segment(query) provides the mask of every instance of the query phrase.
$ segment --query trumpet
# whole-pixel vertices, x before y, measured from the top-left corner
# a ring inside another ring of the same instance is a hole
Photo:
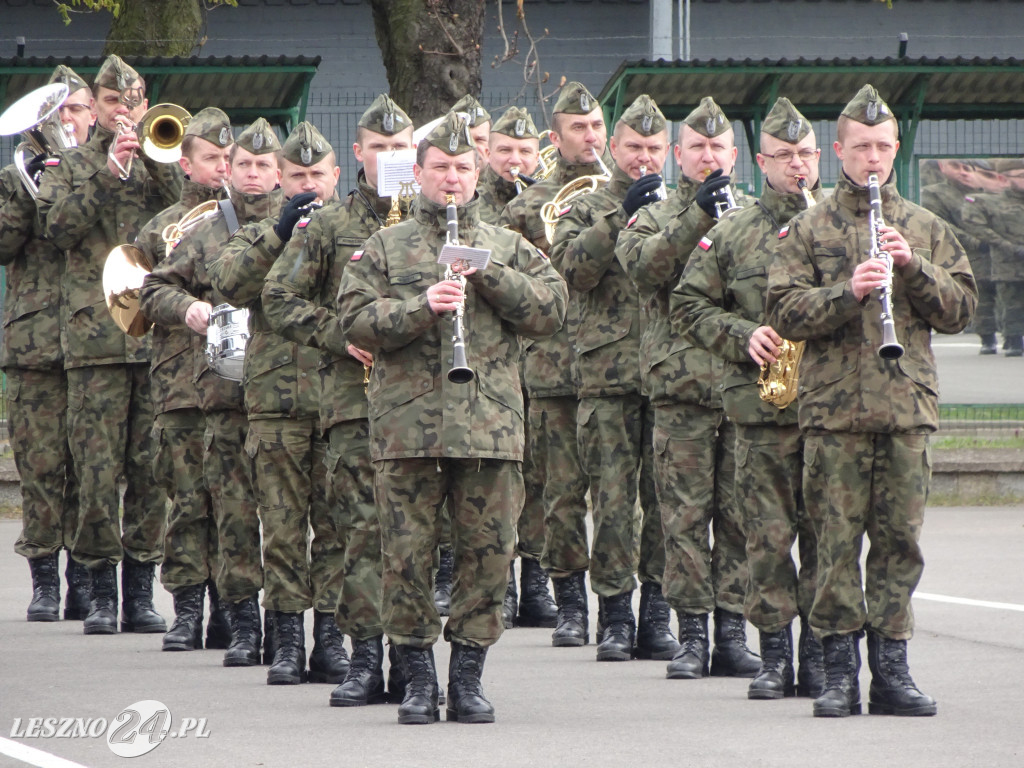
[[[115,134],[108,151],[108,157],[117,169],[119,178],[124,181],[130,177],[132,164],[135,154],[134,150],[123,167],[114,154],[118,137],[123,134],[134,132],[137,134],[143,153],[156,162],[167,163],[177,162],[181,156],[181,145],[192,114],[176,104],[165,103],[156,105],[147,110],[137,124],[124,116],[117,116]],[[131,97],[123,97],[122,102],[132,110],[138,105]]]
[[[880,247],[880,227],[885,226],[882,214],[880,187],[877,174],[870,174],[868,178],[869,212],[869,258],[881,259],[886,265],[886,281],[880,289],[881,316],[883,340],[877,352],[882,359],[891,360],[900,358],[904,353],[904,348],[897,340],[892,309],[893,263],[891,255]]]
[[[736,204],[734,195],[730,184],[722,188],[725,199],[723,202],[715,202],[716,220],[721,221],[742,209]],[[704,172],[705,179],[714,171],[707,168]]]
[[[667,188],[663,180],[657,192],[658,200],[664,200],[668,198]],[[640,177],[648,176],[648,171],[647,166],[641,165],[639,168]]]
[[[447,375],[448,379],[453,383],[462,384],[471,382],[475,376],[473,370],[468,366],[466,354],[463,321],[464,317],[465,295],[466,280],[460,270],[453,269],[454,264],[447,264],[444,279],[458,282],[463,292],[463,297],[454,313],[453,322],[453,364]],[[446,195],[446,207],[447,227],[446,244],[458,245],[458,227],[457,208],[454,195]]]
[[[512,166],[509,171],[513,178],[513,182],[516,189],[516,194],[520,194],[525,189],[526,183],[520,179],[520,170],[519,166]]]
[[[77,146],[72,126],[66,126],[60,122],[59,109],[68,96],[68,85],[61,83],[54,83],[34,90],[19,99],[0,115],[0,135],[4,136],[25,133],[25,140],[19,143],[13,153],[14,164],[26,189],[34,200],[38,195],[38,181],[27,171],[26,156],[30,150],[33,154],[55,155],[57,151]]]

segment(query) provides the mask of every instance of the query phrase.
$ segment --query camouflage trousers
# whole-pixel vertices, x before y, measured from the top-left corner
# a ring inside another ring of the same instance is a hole
[[[746,618],[761,632],[778,632],[798,616],[809,616],[815,592],[817,552],[816,536],[803,502],[802,483],[804,441],[798,426],[754,425],[738,424],[736,430],[736,453],[735,496],[740,499],[746,533],[746,553],[750,579],[745,605]],[[795,542],[798,546],[800,566],[798,571],[791,554]]]
[[[648,398],[639,394],[603,397],[585,397],[580,400],[577,418],[577,434],[581,464],[588,478],[593,512],[593,539],[589,566],[591,587],[596,594],[607,597],[632,591],[636,586],[635,574],[639,575],[641,582],[661,583],[665,565],[665,548],[653,478],[653,453],[650,446],[653,426],[653,414]],[[638,495],[642,516],[637,515]],[[639,538],[639,563],[637,556],[637,538]]]
[[[167,497],[153,480],[154,446],[151,433],[154,419],[147,362],[95,366],[68,369],[68,421],[69,443],[79,479],[79,516],[72,551],[73,559],[89,568],[118,563],[125,556],[142,563],[157,563],[162,559]],[[126,486],[123,501],[123,516],[119,515],[119,479],[123,476]]]
[[[544,481],[546,477],[546,469],[538,464],[539,459],[535,458],[535,446],[532,434],[532,426],[527,418],[524,423],[525,431],[524,451],[522,469],[524,479],[525,497],[523,507],[516,524],[517,534],[516,555],[530,559],[540,560],[544,545],[544,520],[545,514],[544,491]],[[530,400],[524,394],[524,413],[529,414]]]
[[[444,629],[444,639],[476,647],[486,647],[496,643],[503,631],[502,607],[515,540],[514,522],[523,502],[524,491],[521,467],[519,462],[489,459],[444,459],[424,458],[376,461],[375,489],[383,545],[382,614],[384,630],[393,643],[426,648],[436,644],[441,632],[441,622],[433,598],[433,553],[438,541],[442,504],[448,499],[455,562],[450,614]]]
[[[160,571],[160,582],[170,593],[185,587],[203,584],[215,573],[217,557],[217,533],[212,514],[212,507],[204,476],[204,444],[205,422],[203,412],[197,408],[184,408],[156,414],[152,435],[156,450],[153,469],[154,479],[170,501],[164,540],[164,553]]]
[[[996,316],[997,324],[1005,337],[1019,337],[1024,336],[1024,281],[1015,280],[1013,281],[999,281],[996,285]]]
[[[662,592],[674,610],[692,614],[709,613],[716,607],[742,614],[748,585],[748,571],[746,559],[746,534],[734,492],[735,460],[735,426],[725,419],[722,411],[691,404],[667,403],[655,407],[654,446],[661,517],[665,538],[666,562]]]
[[[832,433],[806,436],[804,458],[804,489],[806,505],[818,532],[818,568],[817,589],[810,617],[812,628],[821,636],[852,633],[866,627],[889,639],[910,639],[914,626],[911,597],[921,577],[924,563],[919,543],[931,472],[930,440],[926,434]],[[863,538],[866,533],[870,544],[863,579],[860,566]]]
[[[327,453],[328,503],[335,512],[343,558],[335,618],[343,633],[357,639],[369,639],[383,634],[381,618],[381,577],[382,567],[380,523],[374,501],[374,471],[369,449],[369,419],[359,419],[334,424],[329,428]]]
[[[982,280],[977,280],[978,298],[977,307],[971,323],[971,331],[981,335],[994,334],[1001,328],[997,322],[997,297],[996,282],[989,280]]]
[[[252,465],[244,449],[249,424],[246,415],[240,411],[220,410],[205,414],[203,467],[206,485],[210,496],[217,536],[217,555],[213,576],[221,597],[229,603],[237,603],[258,593],[263,585],[263,571],[260,544],[260,524],[252,473]]]
[[[524,461],[524,478],[540,486],[543,514],[543,549],[540,563],[553,577],[560,578],[589,568],[589,550],[586,525],[587,507],[586,503],[587,479],[580,462],[579,445],[575,435],[579,401],[575,396],[530,398],[529,402],[527,436],[533,467],[529,475]]]
[[[252,461],[263,531],[264,589],[263,606],[270,610],[293,613],[302,612],[312,607],[317,611],[333,613],[337,606],[344,554],[341,542],[338,514],[327,505],[326,441],[320,432],[317,419],[270,418],[250,420],[245,450]]]
[[[29,559],[37,558],[59,551],[62,547],[71,549],[77,523],[78,483],[71,458],[67,429],[67,378],[63,368],[48,371],[7,368],[5,372],[7,384],[7,420],[10,443],[20,478],[22,498],[22,531],[15,544],[15,552]]]

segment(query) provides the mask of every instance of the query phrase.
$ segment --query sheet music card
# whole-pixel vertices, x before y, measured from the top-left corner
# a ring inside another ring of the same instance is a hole
[[[416,149],[407,149],[377,154],[377,192],[380,197],[390,197],[413,198],[419,191],[419,186],[414,180],[413,168],[416,158]]]
[[[464,262],[470,267],[474,267],[480,270],[484,269],[489,262],[491,250],[459,245],[445,244],[442,248],[438,260],[438,264],[453,265],[459,262]]]

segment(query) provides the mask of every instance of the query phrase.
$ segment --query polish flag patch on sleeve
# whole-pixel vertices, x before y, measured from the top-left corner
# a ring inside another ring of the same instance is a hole
[[[789,224],[780,229],[778,236],[779,239],[783,239],[787,237],[790,229]]]
[[[628,221],[626,225],[627,228],[631,228],[638,218],[638,213],[634,213]]]
[[[50,167],[54,167],[59,166],[61,161],[59,157],[50,157],[45,160],[45,166]]]
[[[707,251],[709,250],[713,243],[713,242],[709,237],[705,236],[699,241],[698,245],[702,250]]]
[[[350,259],[352,261],[359,261],[361,258],[364,252],[363,250],[354,251]]]
[[[558,215],[559,217],[563,216],[569,212],[571,210],[572,206],[571,205],[567,205],[560,210],[559,209]]]

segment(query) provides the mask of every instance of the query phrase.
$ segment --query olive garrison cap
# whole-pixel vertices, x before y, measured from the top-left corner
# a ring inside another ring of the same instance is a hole
[[[273,153],[280,148],[279,142],[269,122],[265,118],[259,117],[252,124],[245,128],[235,141],[236,145],[255,155]]]
[[[83,88],[87,88],[88,84],[73,70],[69,67],[65,65],[60,65],[55,68],[48,81],[48,84],[61,83],[67,85],[69,95]]]
[[[521,107],[510,106],[493,125],[490,131],[518,139],[539,139],[539,133],[532,118],[527,110]]]
[[[118,56],[112,54],[106,58],[98,72],[94,81],[94,85],[114,90],[121,91],[131,87],[144,85],[141,76]]]
[[[683,122],[693,130],[706,137],[712,138],[727,132],[731,127],[731,123],[711,96],[705,96],[701,101],[699,105],[687,115]]]
[[[895,121],[895,117],[888,106],[873,86],[865,84],[844,108],[841,115],[866,125],[873,126],[891,120]]]
[[[469,134],[468,126],[463,117],[454,111],[450,111],[444,117],[421,141],[429,146],[436,147],[449,156],[457,156],[475,150],[475,146]]]
[[[812,130],[811,124],[793,105],[787,97],[779,97],[766,116],[761,128],[762,132],[787,143],[794,144],[806,137]]]
[[[553,109],[553,113],[585,115],[593,111],[598,105],[597,101],[585,86],[575,81],[570,81],[563,86]]]
[[[618,121],[624,124],[643,136],[649,137],[665,130],[667,125],[665,117],[651,97],[646,94],[640,94],[625,111]]]
[[[225,147],[232,143],[232,135],[230,119],[223,111],[215,107],[207,107],[193,115],[185,131],[185,136],[195,136],[203,139],[216,146]]]
[[[994,158],[992,164],[994,170],[999,173],[1024,169],[1024,158]]]
[[[465,113],[467,125],[471,128],[474,128],[478,126],[491,121],[491,116],[478,100],[468,93],[460,99],[452,106],[451,111]]]
[[[305,120],[296,126],[286,140],[283,147],[283,157],[291,163],[308,167],[315,165],[327,157],[334,149],[315,126]]]
[[[363,128],[381,135],[391,136],[410,128],[413,124],[408,115],[386,94],[380,94],[358,120],[358,127]]]

